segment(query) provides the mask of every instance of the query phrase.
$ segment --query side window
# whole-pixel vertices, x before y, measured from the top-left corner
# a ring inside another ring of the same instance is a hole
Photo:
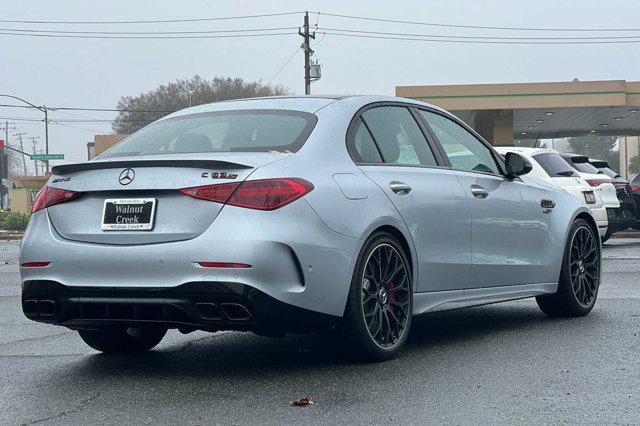
[[[369,131],[360,117],[357,122],[354,140],[355,148],[360,158],[359,160],[366,163],[382,163],[382,159],[373,139]]]
[[[420,165],[437,166],[436,160],[428,145],[426,140],[415,120],[407,108],[403,107],[389,106],[391,107],[378,107],[367,110],[362,115],[362,119],[369,129],[385,163],[409,165]]]
[[[420,115],[426,120],[442,146],[453,167],[460,170],[500,174],[500,169],[492,155],[490,150],[480,141],[463,127],[451,120],[438,114],[423,110],[419,110]]]

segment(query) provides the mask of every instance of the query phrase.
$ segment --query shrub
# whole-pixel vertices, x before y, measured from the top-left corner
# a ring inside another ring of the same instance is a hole
[[[7,230],[11,230],[20,231],[25,230],[28,224],[29,220],[29,215],[24,214],[19,212],[11,212],[5,216],[3,220],[1,225],[2,229]]]

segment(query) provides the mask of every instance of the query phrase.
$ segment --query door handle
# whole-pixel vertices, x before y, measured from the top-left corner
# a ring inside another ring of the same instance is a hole
[[[474,197],[478,198],[479,199],[486,199],[489,195],[489,193],[482,187],[478,185],[471,185],[471,191]]]
[[[393,181],[389,183],[390,189],[395,193],[399,195],[404,195],[408,194],[411,190],[411,186],[402,182],[397,181]]]

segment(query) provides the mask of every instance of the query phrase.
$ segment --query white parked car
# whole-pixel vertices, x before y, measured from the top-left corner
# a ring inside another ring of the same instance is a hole
[[[561,154],[561,157],[569,163],[588,184],[596,189],[601,195],[605,208],[610,209],[616,209],[620,207],[620,203],[617,194],[612,178],[601,172],[589,162],[589,157],[576,154]]]
[[[531,163],[533,168],[529,175],[553,184],[580,199],[583,203],[589,207],[597,223],[601,237],[605,235],[608,227],[608,221],[606,208],[600,193],[584,179],[579,174],[557,151],[551,149],[543,148],[508,147],[496,147],[497,151],[504,156],[508,152],[514,152],[528,159]]]

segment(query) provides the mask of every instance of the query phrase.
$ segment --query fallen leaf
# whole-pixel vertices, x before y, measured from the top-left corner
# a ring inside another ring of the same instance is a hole
[[[289,402],[291,406],[306,406],[314,403],[308,396],[304,395],[297,400]]]

